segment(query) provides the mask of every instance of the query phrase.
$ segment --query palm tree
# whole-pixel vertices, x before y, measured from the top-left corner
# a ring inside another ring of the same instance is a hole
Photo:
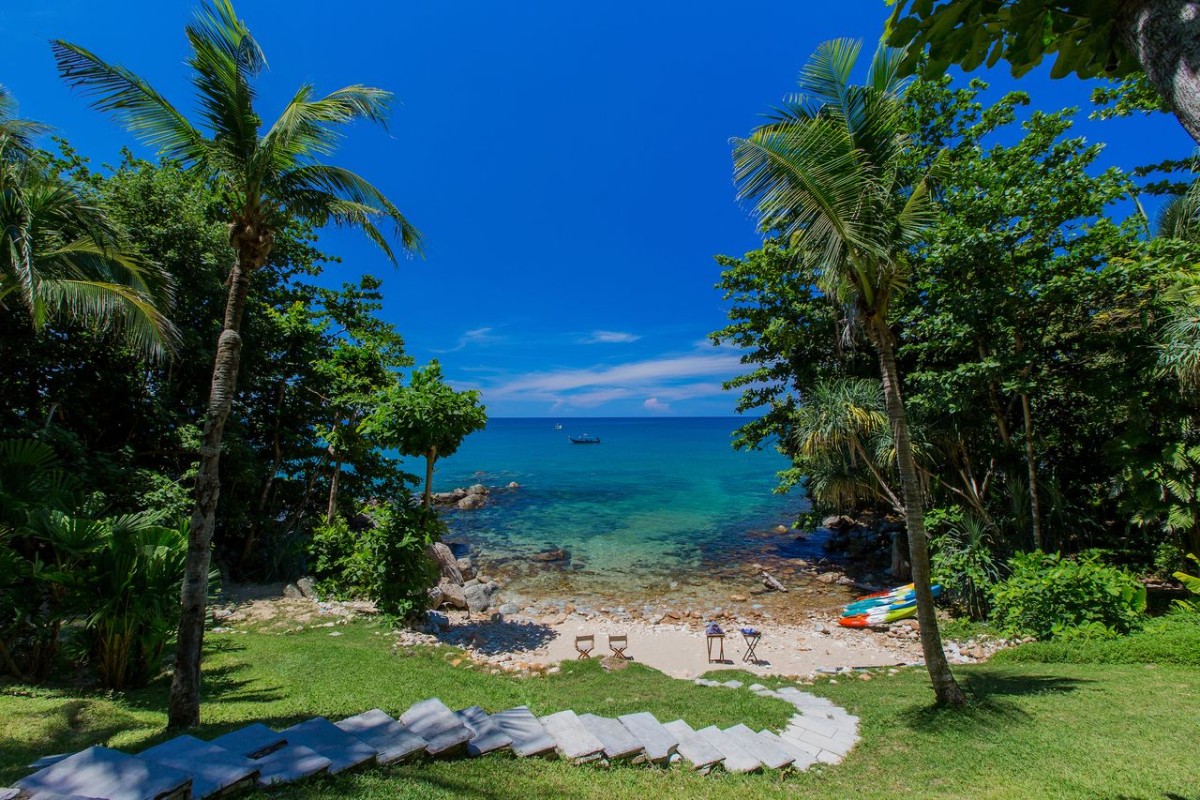
[[[905,152],[910,140],[904,128],[898,52],[881,48],[873,58],[864,86],[850,85],[849,78],[859,53],[859,42],[838,39],[821,45],[800,74],[801,94],[790,97],[747,139],[734,139],[734,170],[740,198],[753,201],[762,229],[790,236],[794,248],[815,254],[822,262],[818,288],[845,311],[848,321],[862,329],[877,351],[888,418],[892,429],[906,517],[923,652],[939,704],[964,705],[965,699],[950,670],[941,645],[930,586],[930,567],[927,537],[923,524],[924,498],[917,473],[895,357],[895,339],[888,320],[892,298],[906,285],[910,269],[908,250],[934,218],[928,175],[914,181],[906,179]]]
[[[41,329],[53,318],[67,318],[97,328],[120,328],[131,345],[149,357],[162,357],[173,344],[177,333],[161,311],[171,304],[170,281],[160,269],[122,250],[119,232],[77,186],[55,174],[33,148],[33,138],[47,129],[43,125],[16,117],[16,105],[10,93],[0,85],[0,310],[14,300],[24,307],[36,329]]]
[[[334,152],[340,135],[337,127],[359,119],[384,124],[392,95],[380,89],[355,84],[319,98],[310,84],[301,86],[273,124],[266,131],[255,109],[254,79],[266,66],[264,54],[228,0],[208,0],[185,30],[192,51],[187,63],[198,104],[197,126],[146,81],[121,66],[110,64],[83,48],[60,40],[51,44],[62,78],[85,94],[99,111],[109,112],[145,142],[207,178],[221,193],[229,215],[230,242],[236,255],[228,279],[228,292],[205,419],[182,599],[182,610],[169,708],[169,723],[174,727],[199,724],[200,665],[212,535],[219,492],[218,468],[223,431],[235,391],[241,345],[240,329],[251,276],[267,264],[277,232],[289,217],[359,228],[395,263],[395,254],[376,222],[390,222],[404,250],[417,250],[420,236],[390,200],[366,180],[346,169],[321,163],[319,159]]]

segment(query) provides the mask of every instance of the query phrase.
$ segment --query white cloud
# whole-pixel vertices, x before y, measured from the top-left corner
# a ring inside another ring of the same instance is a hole
[[[433,352],[440,353],[447,353],[460,351],[471,345],[493,343],[499,341],[500,337],[493,334],[494,327],[483,327],[466,331],[459,337],[456,347],[446,349],[434,349]]]
[[[661,402],[657,397],[650,397],[644,401],[643,406],[646,410],[663,413],[670,411],[670,404]]]
[[[670,357],[634,362],[613,366],[529,374],[491,388],[489,394],[503,396],[573,392],[585,389],[653,387],[684,379],[707,377],[714,378],[735,375],[742,369],[739,355],[726,352],[715,352],[710,354]]]
[[[641,336],[627,332],[623,332],[596,330],[583,340],[585,344],[612,343],[630,343],[639,340]]]

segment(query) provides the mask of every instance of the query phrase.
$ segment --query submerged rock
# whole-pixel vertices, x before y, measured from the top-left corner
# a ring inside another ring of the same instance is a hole
[[[570,558],[568,551],[560,548],[555,548],[536,553],[530,557],[532,561],[539,562],[550,562],[565,561]]]

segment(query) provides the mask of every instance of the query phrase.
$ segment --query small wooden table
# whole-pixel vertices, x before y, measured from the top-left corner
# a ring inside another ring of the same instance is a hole
[[[725,633],[715,634],[710,633],[706,634],[708,659],[708,663],[724,663],[725,659],[724,654],[724,641]],[[713,654],[714,644],[715,639],[719,655],[714,659]]]
[[[761,638],[761,632],[753,633],[742,633],[747,646],[747,651],[744,655],[742,661],[750,663],[757,663],[758,660],[755,651],[756,646]]]

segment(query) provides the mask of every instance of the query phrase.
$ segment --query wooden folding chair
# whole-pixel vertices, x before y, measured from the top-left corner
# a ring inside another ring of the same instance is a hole
[[[585,659],[589,658],[591,653],[594,648],[594,635],[577,635],[575,641],[575,648],[579,654],[577,659]]]
[[[624,653],[628,646],[627,635],[610,635],[608,638],[609,647],[615,656],[628,660],[632,659]]]

